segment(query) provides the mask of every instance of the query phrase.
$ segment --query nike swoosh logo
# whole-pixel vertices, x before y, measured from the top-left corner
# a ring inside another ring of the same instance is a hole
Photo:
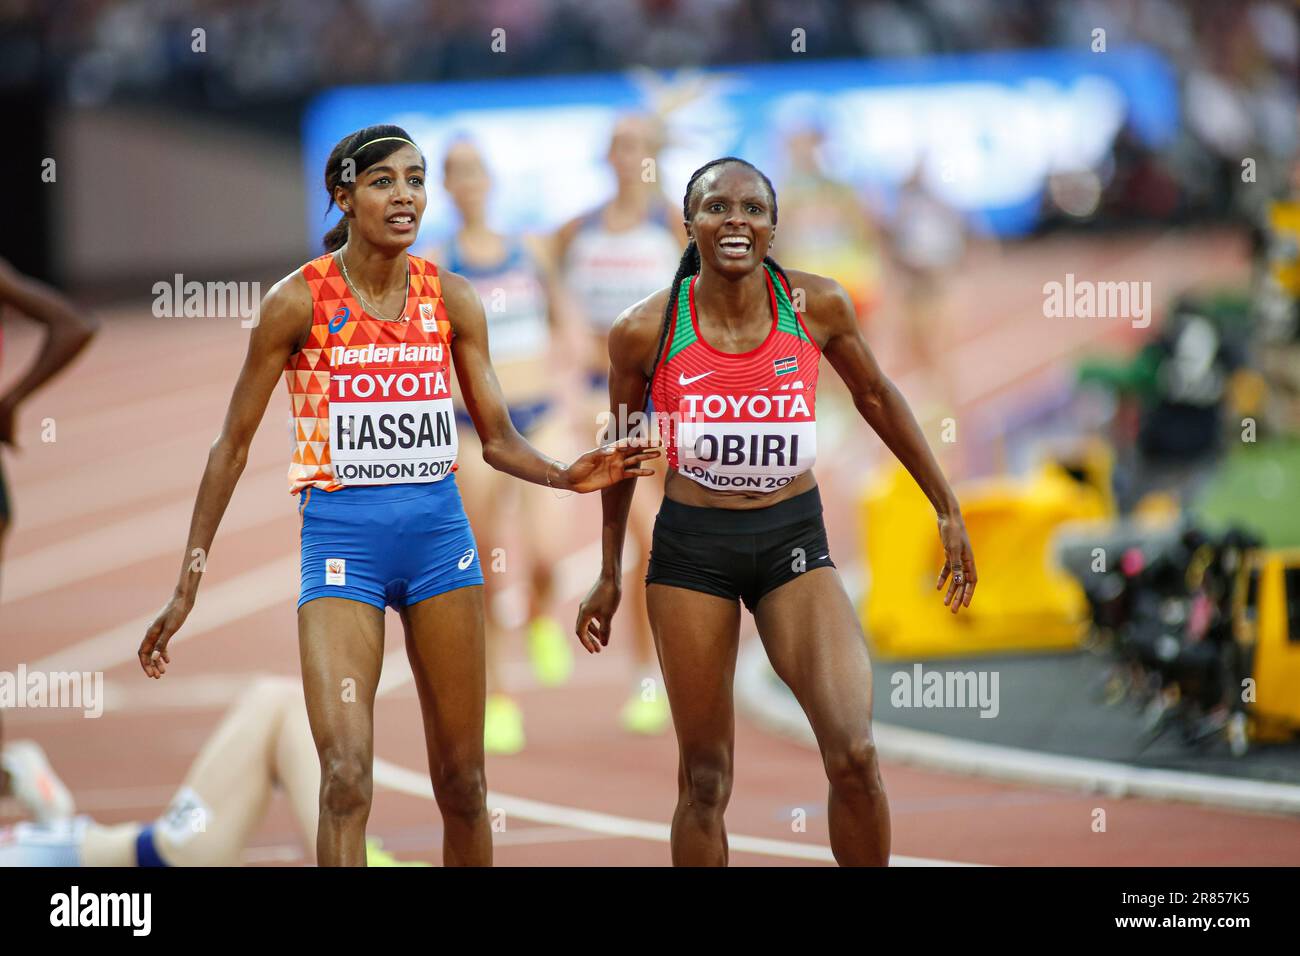
[[[684,374],[679,373],[679,385],[686,386],[712,374],[715,370],[710,370],[710,371],[688,378],[684,376]]]

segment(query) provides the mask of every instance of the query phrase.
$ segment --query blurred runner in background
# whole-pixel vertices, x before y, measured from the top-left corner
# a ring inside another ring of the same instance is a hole
[[[943,418],[956,415],[958,397],[944,347],[950,344],[945,334],[950,309],[949,288],[953,272],[959,268],[966,253],[968,231],[960,213],[934,194],[924,181],[924,166],[921,162],[900,188],[889,232],[892,256],[902,288],[901,344],[922,382],[915,416],[948,474],[960,473],[960,465],[952,459],[958,443],[939,441]]]
[[[483,301],[488,325],[489,349],[514,426],[527,439],[555,449],[565,445],[568,438],[556,371],[560,363],[552,338],[560,310],[555,307],[555,292],[543,249],[528,239],[493,232],[486,214],[493,181],[478,146],[465,138],[451,144],[443,160],[444,186],[460,216],[460,226],[442,247],[431,251],[429,257],[469,280]],[[537,679],[546,686],[565,683],[574,665],[566,633],[547,612],[552,596],[552,568],[558,556],[552,544],[558,537],[551,490],[538,486],[524,485],[487,466],[457,383],[453,388],[462,437],[459,464],[462,495],[484,564],[494,572],[486,575],[488,694],[485,717],[485,748],[490,753],[512,754],[524,747],[523,713],[510,695],[501,670],[501,643],[513,626],[502,610],[502,574],[527,574],[527,644]],[[507,531],[522,549],[521,562],[507,545]]]
[[[787,268],[823,275],[838,281],[850,297],[860,325],[866,333],[867,322],[879,300],[882,277],[881,250],[877,230],[868,209],[852,186],[830,176],[823,170],[825,131],[821,122],[804,115],[786,125],[784,133],[787,168],[786,177],[780,185],[782,224],[778,253]],[[824,472],[834,467],[836,450],[844,447],[841,440],[858,420],[851,396],[838,375],[822,375],[820,433]]]
[[[34,392],[65,368],[88,343],[98,329],[98,321],[90,314],[74,307],[72,303],[49,287],[25,276],[0,258],[0,319],[4,318],[6,305],[45,326],[46,332],[42,347],[28,371],[0,396],[0,444],[17,451],[17,412],[21,404]],[[0,464],[0,586],[3,581],[3,544],[13,513],[12,499],[6,485],[3,469]],[[0,336],[0,362],[3,357],[3,340]],[[4,325],[0,321],[0,334]]]
[[[3,360],[3,321],[6,311],[18,311],[46,327],[46,333],[40,350],[27,372],[0,396],[0,445],[17,451],[17,411],[27,398],[66,367],[88,343],[99,327],[98,320],[86,311],[75,308],[72,303],[51,288],[20,273],[4,260],[0,258],[0,364]],[[0,594],[3,586],[3,552],[5,540],[14,511],[0,456]],[[0,639],[5,635],[0,628]]]
[[[680,213],[664,194],[659,184],[658,158],[666,137],[662,119],[649,113],[624,116],[614,127],[607,158],[616,180],[616,194],[596,208],[566,223],[554,236],[555,255],[577,313],[589,331],[585,365],[588,401],[578,427],[583,448],[604,432],[603,424],[609,412],[607,339],[610,328],[623,311],[662,288],[666,277],[674,273],[687,240]],[[632,732],[656,734],[665,730],[670,717],[665,693],[661,692],[653,640],[646,612],[644,581],[654,517],[654,496],[645,494],[633,501],[628,526],[638,559],[630,592],[633,602],[635,668],[633,689],[621,715],[624,727]],[[663,464],[650,462],[662,477]],[[642,409],[628,409],[629,415]]]
[[[780,242],[782,258],[794,269],[814,272],[837,280],[849,295],[863,327],[879,300],[882,267],[879,238],[871,214],[851,184],[833,178],[823,170],[824,129],[818,121],[808,119],[787,125],[785,140],[787,174],[781,185],[782,228]]]

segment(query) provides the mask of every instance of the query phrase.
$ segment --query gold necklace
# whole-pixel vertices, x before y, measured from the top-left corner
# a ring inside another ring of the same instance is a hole
[[[409,301],[410,283],[410,265],[408,256],[406,275],[406,290],[401,311],[397,317],[392,319],[385,318],[369,303],[362,297],[357,288],[351,281],[344,260],[343,252],[339,251],[338,260],[345,281],[352,292],[361,304],[367,313],[381,321],[392,322],[399,322],[404,318],[406,305]]]

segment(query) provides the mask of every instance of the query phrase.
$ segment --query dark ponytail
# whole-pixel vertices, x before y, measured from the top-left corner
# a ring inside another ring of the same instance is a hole
[[[329,201],[326,208],[326,215],[334,206],[335,188],[342,186],[350,191],[354,188],[356,177],[367,168],[374,165],[408,144],[412,137],[399,126],[384,124],[361,129],[341,139],[332,150],[327,160],[324,179]],[[325,252],[334,252],[346,244],[348,237],[348,217],[345,213],[339,220],[321,239]],[[352,159],[350,180],[344,181],[345,163],[347,159]]]
[[[346,216],[342,216],[336,224],[324,235],[322,242],[325,252],[335,252],[346,244],[348,236],[348,224]]]
[[[669,330],[676,312],[681,283],[698,273],[701,265],[700,254],[692,238],[684,251],[673,279],[665,309],[658,343],[647,389],[651,387],[655,373],[662,358]],[[689,222],[691,218],[691,207],[698,182],[705,173],[716,167],[726,164],[740,164],[755,172],[762,179],[771,200],[772,220],[774,226],[777,222],[778,214],[775,190],[769,178],[752,164],[738,157],[727,156],[713,160],[696,170],[689,179],[684,193],[682,207],[683,220]],[[781,266],[770,256],[765,256],[763,262],[774,269],[788,288],[789,282]]]

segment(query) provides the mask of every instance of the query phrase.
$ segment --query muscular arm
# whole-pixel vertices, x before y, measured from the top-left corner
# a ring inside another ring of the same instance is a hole
[[[808,296],[808,314],[805,318],[815,335],[825,340],[821,346],[824,355],[849,388],[858,411],[912,476],[940,515],[959,513],[959,505],[904,397],[879,367],[862,334],[849,296],[837,282],[810,274],[793,272],[789,276],[792,286],[803,284]]]
[[[99,323],[93,316],[80,312],[64,297],[48,287],[17,272],[6,262],[0,259],[0,305],[9,305],[46,327],[46,334],[41,348],[31,367],[0,400],[0,442],[13,444],[12,414],[24,400],[68,365],[90,340],[98,329]]]
[[[955,613],[960,606],[969,606],[977,576],[959,505],[904,397],[879,367],[862,334],[849,296],[836,281],[807,273],[791,272],[788,276],[792,287],[804,287],[807,298],[807,320],[828,361],[849,387],[858,411],[910,474],[935,509],[947,561],[936,585],[941,588],[952,572],[954,582],[945,599]]]
[[[606,426],[606,440],[627,439],[632,414],[644,408],[649,373],[660,330],[665,293],[657,293],[628,310],[616,320],[608,339],[610,366],[608,378],[610,418]],[[602,490],[602,576],[620,582],[622,574],[621,559],[629,511],[636,486],[633,480]]]
[[[150,626],[138,652],[141,665],[148,677],[161,678],[170,662],[165,646],[192,609],[215,534],[247,460],[248,450],[271,395],[281,377],[287,360],[306,338],[310,328],[312,303],[307,283],[298,272],[278,282],[264,298],[220,433],[212,444],[198,490],[177,583],[171,599]]]
[[[646,389],[662,322],[662,314],[667,292],[661,291],[629,309],[615,323],[608,338],[610,418],[606,425],[606,438],[624,440],[635,423],[630,417],[644,408]],[[612,619],[621,597],[622,554],[629,512],[635,488],[633,481],[625,481],[602,490],[601,574],[580,607],[575,632],[588,652],[597,653],[610,639]]]
[[[253,329],[244,362],[237,380],[220,433],[212,444],[198,492],[177,592],[192,601],[201,576],[188,570],[193,563],[195,549],[208,553],[219,523],[246,463],[249,446],[262,419],[270,397],[281,378],[287,360],[305,338],[310,327],[312,306],[309,289],[301,275],[296,273],[278,283],[268,293],[262,305],[259,322]]]
[[[535,484],[547,484],[557,488],[569,488],[564,464],[538,451],[520,435],[509,417],[508,408],[490,360],[486,318],[481,301],[469,281],[454,273],[442,272],[442,289],[444,304],[453,327],[452,354],[461,394],[481,442],[484,461],[492,467]]]
[[[568,466],[546,455],[527,442],[514,427],[489,357],[487,326],[482,304],[469,281],[452,273],[443,273],[443,295],[453,327],[452,353],[462,397],[481,441],[484,459],[491,467],[536,484],[546,484],[554,488],[587,493],[634,476],[654,473],[642,464],[660,453],[657,449],[640,448],[626,442],[610,444],[586,452]]]

